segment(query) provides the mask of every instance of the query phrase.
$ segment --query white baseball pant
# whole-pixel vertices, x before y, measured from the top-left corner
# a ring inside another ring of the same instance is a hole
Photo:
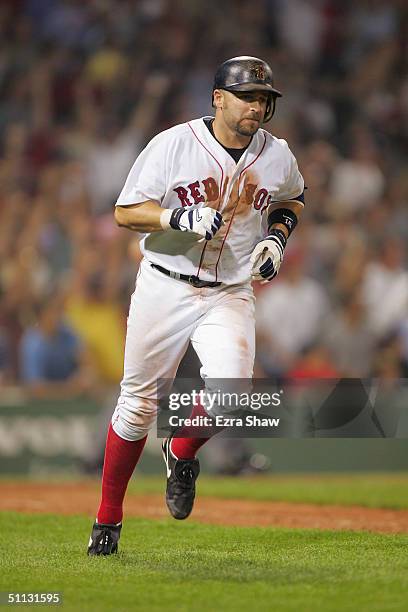
[[[169,392],[180,362],[190,341],[202,365],[200,372],[202,379],[252,378],[255,348],[254,296],[250,282],[231,286],[223,285],[213,288],[196,288],[183,281],[173,279],[153,268],[145,258],[141,264],[130,306],[128,319],[124,361],[124,374],[121,384],[121,392],[112,419],[112,426],[116,433],[125,440],[132,441],[143,438],[156,422],[158,397]],[[167,379],[159,390],[158,379]]]

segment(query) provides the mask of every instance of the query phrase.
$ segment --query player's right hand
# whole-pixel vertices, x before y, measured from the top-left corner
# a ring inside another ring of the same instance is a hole
[[[206,240],[210,240],[213,238],[224,222],[220,213],[212,208],[206,207],[198,209],[190,210],[183,208],[178,208],[172,211],[169,223],[172,228],[177,230],[193,232],[203,236]]]

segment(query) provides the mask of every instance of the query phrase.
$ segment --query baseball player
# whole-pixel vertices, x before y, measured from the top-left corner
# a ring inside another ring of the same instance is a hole
[[[122,506],[127,485],[142,452],[149,431],[155,423],[158,398],[167,392],[190,341],[200,360],[202,379],[252,378],[255,351],[254,298],[250,279],[270,281],[278,274],[287,240],[296,225],[304,203],[304,182],[294,157],[285,140],[276,138],[262,128],[262,124],[271,119],[280,93],[274,86],[271,67],[261,59],[242,55],[226,61],[216,71],[212,95],[215,117],[205,117],[172,127],[154,137],[135,161],[116,204],[115,219],[119,225],[144,234],[141,244],[143,256],[129,310],[121,392],[108,431],[102,482],[102,497],[88,547],[89,555],[107,555],[117,551],[123,516]],[[208,438],[187,437],[164,440],[163,451],[167,472],[166,503],[173,517],[184,520],[191,512],[195,495],[195,482],[199,474],[198,450]],[[193,406],[192,416],[206,413],[203,406]]]

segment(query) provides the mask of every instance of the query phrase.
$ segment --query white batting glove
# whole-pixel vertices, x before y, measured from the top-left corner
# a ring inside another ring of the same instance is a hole
[[[161,215],[160,221],[163,229],[167,229],[171,228],[176,230],[193,232],[202,236],[207,240],[211,240],[224,222],[220,213],[212,208],[204,207],[199,209],[189,210],[185,208],[178,208],[171,210],[164,210]]]
[[[251,255],[250,262],[252,267],[251,274],[253,280],[270,281],[277,275],[283,259],[284,250],[286,246],[286,238],[284,233],[280,230],[273,229],[267,238],[259,242],[255,247]]]

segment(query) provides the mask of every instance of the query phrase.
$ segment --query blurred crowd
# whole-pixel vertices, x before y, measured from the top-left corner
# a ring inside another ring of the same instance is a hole
[[[289,244],[279,278],[257,288],[257,376],[284,375],[303,377],[374,376],[390,379],[408,376],[408,174],[407,169],[408,105],[408,18],[404,0],[223,0],[41,0],[17,0],[0,2],[0,384],[3,388],[22,385],[37,397],[74,396],[116,387],[121,377],[127,309],[140,259],[137,235],[114,226],[112,207],[135,157],[154,133],[191,118],[211,114],[212,77],[218,64],[233,55],[250,54],[266,59],[274,69],[276,84],[283,94],[272,122],[264,126],[276,136],[288,139],[307,184],[305,214]]]

